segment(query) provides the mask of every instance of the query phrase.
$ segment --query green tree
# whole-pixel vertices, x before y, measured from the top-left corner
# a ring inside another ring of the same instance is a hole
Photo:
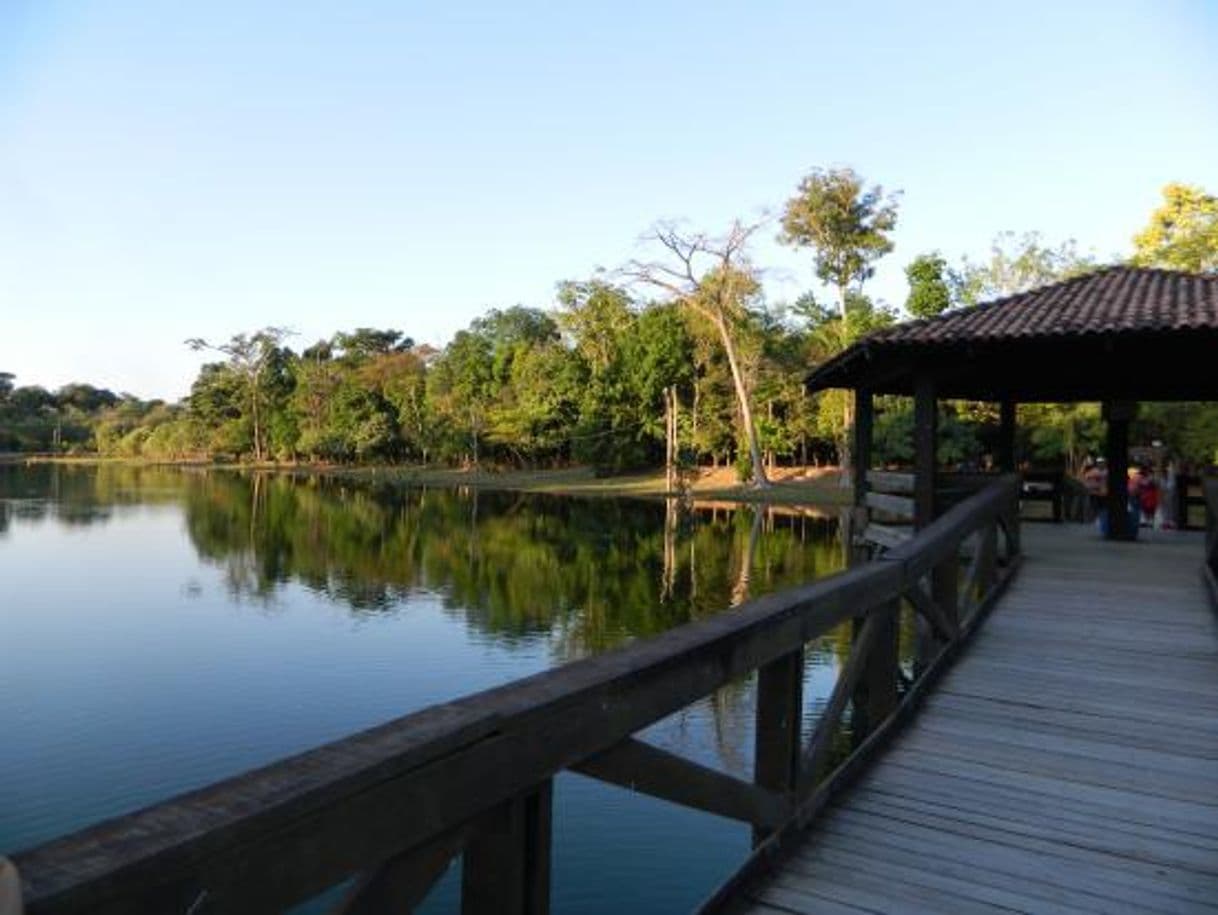
[[[885,195],[882,186],[866,187],[863,178],[849,168],[815,169],[801,181],[796,194],[784,206],[780,239],[782,243],[813,249],[815,276],[836,289],[841,317],[839,351],[853,342],[847,312],[848,297],[851,291],[860,292],[864,282],[873,275],[875,262],[893,249],[891,234],[897,223],[897,195]],[[844,430],[851,426],[851,402],[843,399],[843,434],[839,442],[839,462],[844,472],[850,465],[850,446]]]
[[[989,259],[978,263],[962,257],[960,267],[950,272],[949,277],[955,298],[959,304],[967,306],[1021,292],[1086,273],[1095,268],[1094,257],[1078,252],[1077,244],[1072,238],[1056,245],[1046,243],[1040,232],[1026,232],[1021,235],[1006,230],[993,239]]]
[[[849,292],[860,290],[863,283],[873,275],[875,262],[893,249],[891,234],[897,223],[897,195],[885,195],[882,186],[865,187],[864,179],[849,168],[815,169],[801,181],[795,196],[787,201],[782,216],[782,230],[779,239],[782,243],[812,249],[816,276],[837,290],[839,307],[844,316]]]
[[[947,264],[939,252],[917,256],[905,269],[910,289],[905,305],[905,311],[915,318],[929,318],[940,314],[951,307],[951,292],[947,279]]]
[[[280,393],[282,377],[276,377],[278,368],[282,367],[280,344],[291,332],[285,328],[268,326],[250,334],[236,334],[227,343],[214,345],[201,338],[192,338],[185,341],[194,351],[211,350],[227,355],[230,368],[243,384],[245,405],[251,425],[251,434],[254,461],[263,462],[269,454],[265,419],[267,395]]]
[[[1163,187],[1163,204],[1152,213],[1146,227],[1134,237],[1135,252],[1132,260],[1136,265],[1203,273],[1218,273],[1218,197],[1208,193],[1198,186],[1173,183]]]
[[[708,321],[716,330],[730,368],[740,414],[740,423],[749,452],[753,484],[759,488],[770,486],[765,471],[748,387],[741,367],[736,340],[740,324],[746,319],[750,304],[760,292],[760,285],[747,255],[747,243],[759,227],[736,220],[724,236],[715,238],[703,233],[684,232],[672,223],[660,223],[653,230],[650,237],[667,253],[667,261],[633,261],[626,269],[627,276],[667,293],[673,301],[691,309]]]

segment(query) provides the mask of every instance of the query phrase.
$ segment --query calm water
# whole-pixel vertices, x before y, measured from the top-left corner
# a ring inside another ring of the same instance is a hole
[[[832,573],[842,564],[833,520],[728,506],[694,511],[668,525],[663,503],[430,489],[401,491],[231,472],[151,468],[0,465],[0,851],[13,851],[450,698],[501,683],[725,610],[742,599]],[[739,864],[748,849],[748,830],[740,825],[566,774],[556,781],[553,909],[557,912],[669,912],[690,909]],[[650,728],[646,739],[747,778],[751,765],[753,687],[748,680],[734,685]],[[840,631],[809,648],[808,691],[814,698],[828,695],[848,633]],[[458,884],[455,866],[429,902],[428,911],[452,911]]]

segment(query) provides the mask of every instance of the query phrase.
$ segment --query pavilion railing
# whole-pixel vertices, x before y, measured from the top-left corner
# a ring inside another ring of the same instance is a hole
[[[462,857],[462,908],[465,913],[541,913],[548,912],[552,778],[565,769],[753,825],[756,848],[740,878],[757,871],[851,779],[902,724],[972,632],[1018,566],[1018,482],[1014,476],[999,479],[953,507],[907,542],[873,560],[824,580],[769,596],[639,643],[415,713],[365,732],[16,854],[28,915],[137,912],[242,913],[280,910],[345,884],[335,912],[411,911],[458,855]],[[753,670],[758,671],[753,781],[746,781],[655,747],[633,736],[642,729]],[[852,619],[856,636],[817,724],[806,742],[801,736],[804,650],[807,643]],[[897,620],[902,600],[911,605],[933,637],[911,684],[904,680],[898,657]],[[842,759],[841,726],[848,721],[855,747]],[[729,890],[727,886],[705,904],[709,912]]]

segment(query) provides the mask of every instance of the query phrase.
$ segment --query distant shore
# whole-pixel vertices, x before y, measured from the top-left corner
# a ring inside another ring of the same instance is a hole
[[[321,474],[349,479],[398,483],[404,485],[444,485],[576,495],[632,496],[655,497],[667,495],[664,470],[614,476],[597,476],[593,470],[585,467],[545,470],[468,470],[452,468],[383,466],[362,468],[315,468]],[[806,504],[849,504],[850,491],[839,486],[837,468],[776,468],[771,475],[772,485],[762,490],[738,481],[733,470],[702,468],[690,475],[687,485],[689,494],[699,499]]]
[[[229,464],[200,461],[172,462],[90,456],[65,456],[14,454],[0,454],[0,463],[123,464],[138,466],[166,466],[203,467],[230,470],[258,470],[408,486],[424,485],[466,487],[572,495],[661,497],[667,494],[664,470],[660,469],[613,476],[598,476],[591,467],[532,470],[465,469],[422,465],[389,465],[347,466],[323,464]],[[700,468],[687,476],[688,493],[700,500],[717,499],[735,501],[830,505],[849,504],[851,490],[840,486],[837,468],[779,467],[771,471],[772,486],[760,490],[737,480],[732,468]]]

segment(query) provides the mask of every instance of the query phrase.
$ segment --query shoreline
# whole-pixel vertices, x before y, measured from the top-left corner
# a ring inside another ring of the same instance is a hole
[[[597,476],[593,468],[585,467],[539,470],[511,470],[467,469],[420,465],[374,465],[354,467],[324,464],[286,464],[218,463],[207,461],[152,461],[141,459],[74,456],[0,454],[0,465],[10,463],[200,468],[239,471],[257,471],[403,486],[441,486],[585,496],[661,498],[676,495],[666,489],[663,469],[613,476]],[[850,488],[839,486],[837,468],[780,467],[773,470],[771,487],[761,490],[735,480],[731,468],[700,468],[687,488],[688,495],[701,500],[721,500],[738,502],[840,506],[851,504]]]

